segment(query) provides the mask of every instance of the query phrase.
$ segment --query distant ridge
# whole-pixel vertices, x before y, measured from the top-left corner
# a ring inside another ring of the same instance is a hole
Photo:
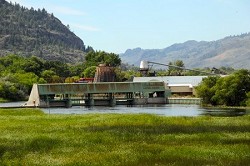
[[[139,66],[140,61],[143,60],[158,62],[168,64],[170,61],[181,60],[183,61],[186,67],[193,68],[216,67],[221,67],[223,66],[228,67],[232,67],[237,69],[242,68],[250,69],[250,33],[247,33],[236,36],[229,36],[219,40],[210,42],[204,41],[200,41],[200,42],[193,40],[178,44],[174,44],[170,46],[163,49],[144,49],[138,48],[125,50],[127,51],[119,56],[124,63],[133,64]]]
[[[69,62],[73,63],[83,59],[83,55],[84,55],[86,51],[85,46],[83,41],[72,32],[70,31],[69,27],[62,24],[61,21],[52,14],[47,13],[46,9],[42,9],[34,10],[33,8],[29,9],[26,8],[17,4],[8,3],[8,2],[4,0],[0,0],[0,57],[12,53],[17,54],[23,56],[29,56],[34,55],[42,58],[48,60],[59,60],[65,62]]]

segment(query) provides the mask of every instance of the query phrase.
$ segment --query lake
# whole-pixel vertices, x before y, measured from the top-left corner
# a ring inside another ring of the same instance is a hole
[[[216,116],[240,116],[248,114],[250,114],[250,110],[248,109],[225,108],[205,108],[198,105],[176,104],[164,104],[162,105],[136,105],[132,106],[118,105],[114,107],[100,106],[87,107],[81,106],[74,106],[70,108],[42,108],[42,111],[48,114],[84,114],[99,113],[103,114],[107,113],[128,114],[152,114],[164,116],[188,116],[190,117],[207,115]],[[0,103],[0,107],[13,106],[19,106],[25,103],[23,102],[16,102],[12,103]]]

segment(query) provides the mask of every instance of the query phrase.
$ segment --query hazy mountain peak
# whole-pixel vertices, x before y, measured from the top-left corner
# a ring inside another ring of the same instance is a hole
[[[145,60],[164,63],[165,61],[166,65],[169,61],[181,60],[184,62],[186,67],[192,68],[217,67],[226,66],[236,68],[245,68],[250,69],[250,33],[246,33],[241,35],[233,36],[228,36],[222,39],[215,41],[200,41],[190,40],[183,43],[177,43],[163,49],[139,49],[141,50],[134,49],[127,51],[123,54],[120,55],[121,59],[125,62],[130,64],[134,64],[138,66],[141,60]]]

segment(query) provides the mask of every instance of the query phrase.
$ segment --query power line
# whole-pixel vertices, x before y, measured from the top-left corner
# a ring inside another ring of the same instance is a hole
[[[211,75],[216,75],[218,74],[212,73],[210,73],[198,70],[192,69],[190,69],[186,68],[173,65],[169,65],[156,62],[147,61],[148,63],[160,65],[165,66],[172,67],[180,69],[185,70],[193,71],[206,74]]]

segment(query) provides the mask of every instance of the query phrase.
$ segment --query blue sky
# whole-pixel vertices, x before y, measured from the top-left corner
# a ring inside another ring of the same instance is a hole
[[[220,39],[230,35],[239,35],[243,33],[250,32],[250,0],[10,0],[28,8],[33,7],[36,9],[40,9],[44,8],[62,21],[63,24],[69,25],[71,30],[84,41],[85,45],[90,45],[96,50],[100,50],[117,53],[122,53],[129,49],[140,47],[144,49],[153,49],[164,48],[176,43],[181,43],[188,40],[207,41],[211,41]]]

